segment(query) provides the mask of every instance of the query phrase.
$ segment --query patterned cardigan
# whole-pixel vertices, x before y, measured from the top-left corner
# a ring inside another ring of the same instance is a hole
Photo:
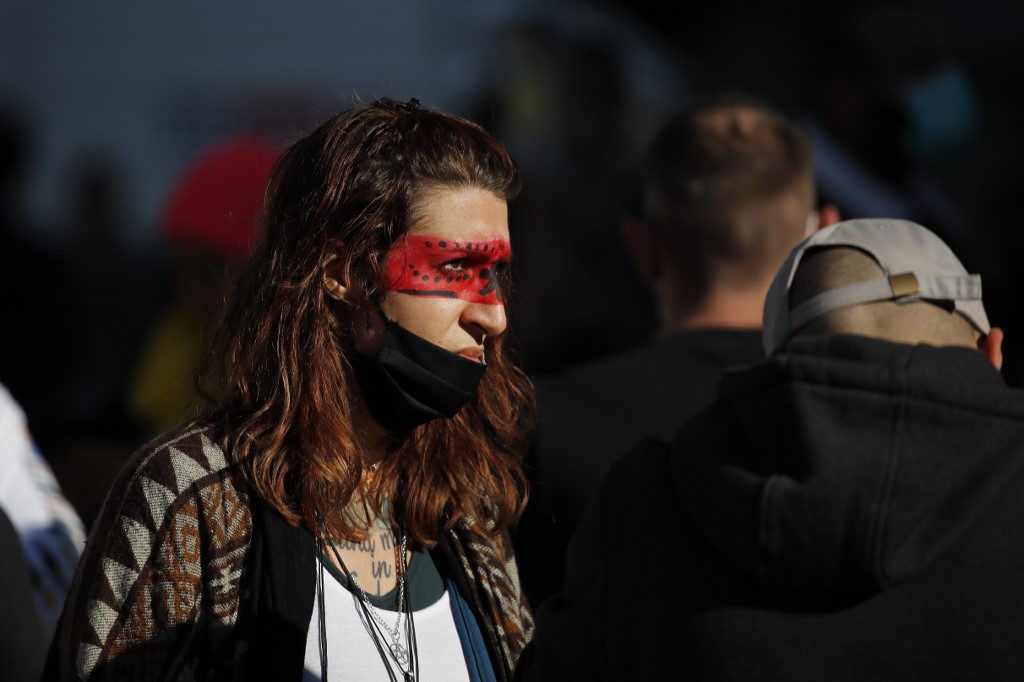
[[[209,428],[194,427],[169,433],[137,452],[116,481],[92,530],[50,648],[44,680],[130,679],[134,680],[213,679],[302,678],[302,657],[313,596],[315,544],[310,532],[289,526],[255,497],[219,446],[209,438]],[[533,633],[533,619],[519,585],[518,575],[507,534],[497,543],[458,527],[444,536],[441,547],[458,574],[456,582],[478,619],[498,680],[510,680],[516,660]]]

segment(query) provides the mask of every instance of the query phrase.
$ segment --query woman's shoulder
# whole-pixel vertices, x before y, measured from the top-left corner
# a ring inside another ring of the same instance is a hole
[[[144,445],[130,458],[109,492],[100,515],[94,525],[64,610],[68,625],[62,626],[58,664],[66,672],[74,669],[83,678],[104,665],[113,670],[140,668],[153,665],[153,659],[166,657],[169,648],[203,630],[194,627],[199,620],[230,625],[237,615],[241,596],[241,579],[252,534],[251,494],[207,425],[183,426]]]
[[[133,455],[131,461],[139,468],[154,468],[169,465],[194,478],[200,478],[208,474],[223,471],[229,467],[229,462],[224,450],[219,443],[214,425],[201,422],[190,422],[179,426],[157,437],[140,447]]]
[[[182,425],[148,442],[135,451],[125,468],[127,472],[173,482],[179,490],[202,482],[212,476],[238,478],[238,471],[223,448],[214,425],[201,422],[195,422]]]
[[[105,505],[106,514],[122,515],[132,507],[144,507],[154,527],[159,528],[165,514],[192,501],[205,506],[211,503],[240,502],[245,507],[248,498],[247,487],[237,467],[231,461],[218,441],[213,427],[209,424],[194,423],[181,426],[143,445],[129,459],[111,490]]]

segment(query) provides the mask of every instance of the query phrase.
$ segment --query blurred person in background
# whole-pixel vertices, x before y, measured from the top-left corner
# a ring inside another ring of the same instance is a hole
[[[16,530],[2,507],[0,507],[0,599],[4,612],[0,622],[0,677],[6,682],[38,682],[45,658],[49,635],[42,623],[32,598],[33,590],[29,567]]]
[[[967,262],[989,271],[988,250],[981,247],[968,223],[966,208],[942,177],[950,164],[962,164],[978,134],[982,114],[972,74],[955,50],[942,15],[935,3],[919,0],[872,0],[817,14],[809,13],[806,29],[826,45],[807,65],[810,86],[805,124],[811,136],[817,159],[816,178],[822,199],[835,205],[845,218],[883,216],[917,221],[928,225],[956,249]]]
[[[516,332],[516,350],[528,372],[534,376],[588,361],[642,343],[654,324],[653,304],[646,286],[630,264],[617,223],[629,199],[628,171],[635,148],[629,141],[629,84],[625,77],[621,51],[611,39],[578,35],[558,27],[531,23],[513,28],[504,38],[507,44],[500,64],[512,72],[497,82],[497,129],[509,137],[529,179],[511,217],[517,236],[516,291],[509,308]],[[587,338],[587,342],[566,343],[569,338]]]
[[[42,440],[67,423],[55,410],[56,395],[71,365],[67,342],[71,327],[66,315],[53,313],[57,306],[74,304],[68,297],[67,256],[57,246],[41,237],[42,225],[28,216],[24,198],[28,190],[27,182],[36,151],[37,133],[28,112],[8,101],[0,101],[0,307],[3,311],[4,333],[0,334],[0,381],[11,394],[17,396],[18,407],[33,416],[33,424]]]
[[[199,154],[181,175],[167,198],[159,223],[161,237],[167,250],[173,277],[173,300],[171,306],[162,312],[149,333],[135,363],[128,390],[127,412],[144,437],[154,437],[207,407],[196,385],[200,380],[207,395],[218,391],[211,376],[198,377],[205,353],[223,308],[227,286],[254,244],[259,211],[270,172],[281,150],[261,136],[242,136],[217,143]]]
[[[814,229],[838,219],[834,208],[816,204],[811,145],[803,128],[765,101],[740,93],[720,93],[698,99],[670,119],[651,143],[642,178],[642,214],[627,221],[626,238],[634,263],[659,301],[660,328],[645,346],[537,378],[538,426],[527,462],[534,486],[528,510],[514,534],[524,586],[534,606],[561,587],[566,546],[597,486],[616,458],[642,437],[669,438],[682,420],[712,401],[720,375],[727,367],[755,362],[763,357],[760,329],[763,300],[772,276],[791,248]]]
[[[33,448],[44,454],[47,479],[60,481],[60,494],[73,508],[77,525],[89,526],[113,477],[137,443],[135,430],[125,412],[124,388],[131,360],[159,296],[155,295],[162,280],[150,263],[126,248],[122,217],[124,192],[117,166],[103,150],[79,156],[65,174],[67,195],[57,202],[64,215],[49,225],[28,212],[28,179],[37,159],[38,133],[27,111],[7,101],[0,105],[0,304],[4,317],[4,333],[0,335],[0,381],[17,403],[19,427],[10,432],[20,434],[27,414]],[[10,513],[17,526],[22,514]],[[43,619],[52,627],[53,617]]]
[[[44,458],[30,430],[25,412],[6,387],[0,384],[0,507],[16,530],[31,578],[31,596],[37,610],[38,619],[47,637],[53,632],[85,543],[85,529],[76,511],[65,497],[48,463]]]

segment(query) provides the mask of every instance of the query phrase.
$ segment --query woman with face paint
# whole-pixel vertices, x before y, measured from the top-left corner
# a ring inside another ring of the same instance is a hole
[[[519,585],[506,529],[523,507],[526,486],[520,464],[533,418],[533,387],[502,352],[510,257],[507,205],[520,188],[519,168],[500,144],[475,123],[418,105],[381,100],[342,112],[287,149],[271,175],[261,237],[238,283],[221,342],[226,391],[212,412],[191,421],[142,448],[116,483],[93,530],[50,652],[46,674],[52,679],[104,679],[507,680],[534,626]]]

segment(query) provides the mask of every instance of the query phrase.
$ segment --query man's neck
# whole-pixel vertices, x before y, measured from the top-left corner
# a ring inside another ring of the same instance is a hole
[[[699,301],[689,303],[679,300],[665,302],[662,334],[708,328],[757,330],[761,328],[764,302],[767,291],[767,285],[740,290],[730,289],[720,289],[711,291]]]

